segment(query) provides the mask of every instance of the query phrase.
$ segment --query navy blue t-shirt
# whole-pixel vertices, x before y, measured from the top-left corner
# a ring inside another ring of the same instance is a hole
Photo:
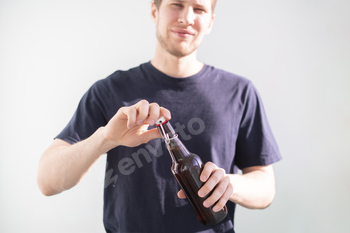
[[[120,107],[132,105],[143,99],[154,102],[170,110],[172,115],[170,122],[189,151],[200,156],[204,163],[211,161],[229,173],[236,173],[238,168],[271,164],[281,159],[278,148],[269,126],[261,100],[255,88],[249,80],[213,67],[206,64],[198,74],[185,78],[173,78],[159,71],[149,62],[127,71],[117,71],[108,77],[95,83],[82,98],[73,117],[67,126],[57,137],[72,144],[85,139],[91,135],[100,127],[106,125]],[[163,141],[159,139],[154,139],[147,143],[133,148],[121,146],[115,148],[107,153],[107,162],[104,195],[104,224],[107,232],[136,232],[159,233],[199,232],[204,233],[220,232],[233,233],[235,204],[229,201],[227,205],[229,212],[228,216],[216,226],[208,227],[201,224],[198,220],[188,200],[179,199],[176,194],[180,189],[170,170],[171,164],[171,159]]]

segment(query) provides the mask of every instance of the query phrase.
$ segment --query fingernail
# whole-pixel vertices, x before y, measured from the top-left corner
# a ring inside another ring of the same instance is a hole
[[[154,120],[150,120],[148,121],[149,125],[152,125],[156,122]]]
[[[126,126],[130,129],[134,126],[131,124],[131,125]]]
[[[208,208],[209,206],[209,205],[208,201],[204,201],[206,202],[203,202],[203,206]]]
[[[144,122],[140,120],[136,122],[138,123],[136,124],[140,125]]]
[[[201,176],[201,181],[204,181],[202,182],[206,181],[207,177],[206,179],[206,176],[202,175],[204,176]]]
[[[215,208],[214,206],[212,210],[215,212],[216,212],[220,209],[219,208],[215,206]]]
[[[200,197],[204,197],[205,195],[203,191],[199,191],[198,194]]]

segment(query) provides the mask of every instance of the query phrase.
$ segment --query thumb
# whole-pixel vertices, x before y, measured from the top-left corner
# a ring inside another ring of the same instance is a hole
[[[145,132],[143,132],[144,142],[145,143],[146,143],[151,140],[153,139],[160,138],[161,138],[161,136],[157,128],[153,128],[153,129],[148,130]]]
[[[185,199],[186,197],[186,196],[182,189],[177,193],[177,196],[181,199]]]

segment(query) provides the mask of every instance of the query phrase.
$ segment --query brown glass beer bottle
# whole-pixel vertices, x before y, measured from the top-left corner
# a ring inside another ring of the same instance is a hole
[[[211,207],[207,208],[203,206],[204,200],[212,194],[210,192],[206,197],[202,198],[198,196],[198,191],[204,184],[199,178],[204,166],[204,165],[199,156],[189,152],[180,140],[169,122],[164,117],[160,117],[156,122],[157,127],[163,139],[165,140],[167,148],[172,159],[172,163],[171,170],[175,178],[191,204],[198,218],[201,223],[208,226],[217,224],[225,218],[227,214],[227,210],[226,206],[218,212],[214,212]]]

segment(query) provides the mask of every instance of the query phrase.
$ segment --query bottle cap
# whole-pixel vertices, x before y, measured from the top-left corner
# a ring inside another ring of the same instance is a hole
[[[156,124],[157,126],[162,124],[162,125],[166,123],[167,121],[162,115],[156,122]]]

